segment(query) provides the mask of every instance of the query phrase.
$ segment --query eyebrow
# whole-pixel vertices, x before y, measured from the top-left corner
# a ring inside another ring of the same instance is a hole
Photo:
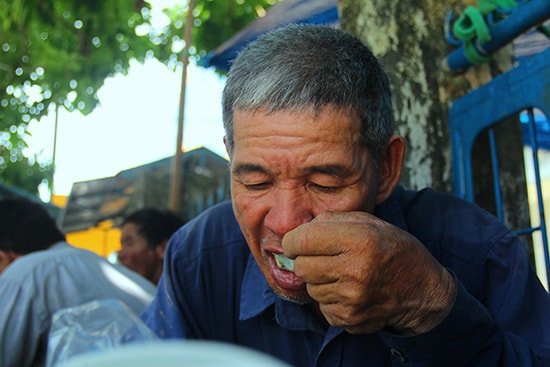
[[[238,175],[242,175],[244,174],[256,172],[263,173],[267,174],[268,172],[266,169],[261,166],[253,164],[249,164],[248,163],[244,164],[240,164],[238,165],[232,170],[233,174]]]
[[[305,175],[318,173],[319,174],[329,175],[331,176],[343,178],[351,176],[352,172],[347,167],[337,164],[327,164],[325,165],[320,165],[310,166],[300,169],[301,174]],[[233,174],[238,176],[249,173],[260,173],[269,174],[269,171],[260,165],[252,164],[244,163],[246,164],[240,164],[233,169]]]
[[[341,177],[341,178],[350,176],[352,173],[348,168],[339,164],[329,164],[325,165],[319,165],[315,166],[307,167],[303,170],[307,173],[318,173],[337,177]]]

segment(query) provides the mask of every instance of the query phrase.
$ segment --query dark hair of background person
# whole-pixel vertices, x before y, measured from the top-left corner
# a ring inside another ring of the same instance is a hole
[[[7,198],[0,200],[0,250],[11,252],[21,255],[27,254],[36,251],[44,250],[50,247],[57,242],[65,241],[65,236],[58,227],[55,221],[42,204],[23,198]]]
[[[146,241],[149,247],[154,249],[154,248],[165,240],[170,238],[172,234],[184,224],[184,220],[172,211],[166,209],[150,208],[145,208],[137,210],[124,219],[121,224],[121,228],[124,224],[133,223],[139,227],[139,233]]]

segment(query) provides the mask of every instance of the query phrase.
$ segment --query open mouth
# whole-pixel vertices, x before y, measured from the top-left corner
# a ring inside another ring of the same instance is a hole
[[[294,270],[294,260],[291,259],[282,254],[274,253],[273,254],[276,264],[280,269],[289,271],[293,272]]]

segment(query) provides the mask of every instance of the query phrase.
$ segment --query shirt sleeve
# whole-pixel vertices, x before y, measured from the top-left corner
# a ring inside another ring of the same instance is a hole
[[[405,363],[409,366],[479,366],[487,367],[496,366],[510,367],[515,366],[550,366],[550,296],[540,283],[527,259],[523,246],[517,237],[510,233],[502,238],[490,251],[478,278],[482,285],[481,294],[474,296],[464,286],[461,282],[457,280],[457,294],[453,308],[447,318],[439,325],[427,333],[411,337],[400,337],[384,332],[382,337],[394,356],[399,356],[397,363]]]
[[[141,315],[142,321],[159,337],[163,339],[168,339],[185,338],[186,334],[184,326],[183,314],[181,311],[180,298],[176,291],[177,287],[174,285],[177,281],[172,260],[172,254],[167,251],[165,257],[165,269],[158,285],[156,295],[151,303],[145,309]]]
[[[34,359],[39,348],[45,348],[46,332],[47,326],[44,319],[45,312],[31,294],[14,282],[9,279],[0,279],[0,299],[3,303],[0,307],[0,366],[7,367],[24,367],[33,365]]]

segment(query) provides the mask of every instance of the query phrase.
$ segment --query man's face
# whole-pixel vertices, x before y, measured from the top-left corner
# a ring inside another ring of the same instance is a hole
[[[121,249],[118,255],[118,261],[125,266],[138,273],[155,283],[157,274],[162,272],[162,264],[163,258],[159,256],[158,250],[149,247],[145,238],[139,232],[139,226],[134,223],[128,222],[121,227]]]
[[[279,296],[296,302],[305,303],[311,300],[306,291],[305,284],[291,272],[278,268],[272,253],[282,253],[281,240],[285,233],[300,225],[310,221],[323,211],[350,211],[359,210],[369,212],[374,210],[378,181],[371,157],[367,150],[360,147],[358,141],[359,123],[354,116],[332,107],[326,107],[318,114],[307,111],[303,112],[281,111],[266,113],[262,111],[236,111],[234,117],[234,146],[231,159],[232,195],[234,212],[254,257],[270,285]]]

